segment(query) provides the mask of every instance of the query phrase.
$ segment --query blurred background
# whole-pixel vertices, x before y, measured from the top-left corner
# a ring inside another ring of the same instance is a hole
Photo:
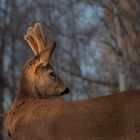
[[[109,95],[119,91],[130,89],[140,89],[140,0],[27,0],[0,0],[0,113],[2,114],[6,112],[10,106],[15,96],[18,85],[18,81],[20,73],[24,64],[33,54],[30,48],[23,38],[28,26],[33,25],[37,22],[41,23],[45,34],[51,42],[56,41],[58,46],[53,54],[52,63],[58,75],[71,90],[70,94],[60,99],[71,100],[79,100],[93,97]],[[0,122],[0,140],[7,140],[7,131],[5,131],[2,119]]]

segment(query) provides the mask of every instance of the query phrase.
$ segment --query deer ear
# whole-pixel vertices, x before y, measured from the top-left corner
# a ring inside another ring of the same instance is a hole
[[[40,56],[41,64],[42,62],[44,66],[45,65],[48,64],[51,58],[53,51],[56,46],[56,42],[54,42],[52,47],[50,47],[46,49],[44,50],[46,51],[41,52]]]

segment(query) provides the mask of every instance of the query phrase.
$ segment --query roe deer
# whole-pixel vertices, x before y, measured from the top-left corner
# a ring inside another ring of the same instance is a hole
[[[30,27],[27,31],[27,35],[25,35],[25,38],[31,47],[36,56],[30,59],[25,65],[21,75],[19,88],[17,96],[11,108],[8,113],[7,118],[7,123],[9,131],[10,136],[12,140],[140,140],[140,91],[138,90],[127,91],[104,97],[79,101],[56,101],[52,99],[49,99],[49,97],[63,94],[68,93],[69,90],[64,85],[56,76],[49,62],[52,53],[55,45],[50,48],[45,49],[46,43],[42,31],[40,24],[35,24],[34,28]]]

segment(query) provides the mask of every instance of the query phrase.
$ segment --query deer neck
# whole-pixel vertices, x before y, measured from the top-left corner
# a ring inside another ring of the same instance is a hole
[[[36,87],[35,80],[33,76],[28,76],[29,74],[28,75],[26,74],[27,72],[23,70],[23,71],[20,78],[19,84],[18,88],[19,86],[17,93],[16,100],[20,100],[20,101],[29,99],[29,98],[31,99],[32,98],[34,99],[39,98],[39,94]]]

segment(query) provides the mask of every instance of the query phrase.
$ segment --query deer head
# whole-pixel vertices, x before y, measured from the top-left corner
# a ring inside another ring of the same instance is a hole
[[[35,27],[29,27],[25,36],[24,37],[24,38],[28,43],[34,53],[34,56],[28,60],[24,66],[23,71],[21,75],[20,82],[20,89],[19,87],[20,96],[23,97],[43,98],[49,97],[52,96],[62,95],[67,93],[70,91],[69,90],[63,83],[56,74],[52,67],[50,63],[49,64],[54,48],[56,47],[56,43],[54,43],[51,47],[45,48],[47,44],[47,43],[43,34],[41,26],[39,23],[37,23],[33,26]]]

